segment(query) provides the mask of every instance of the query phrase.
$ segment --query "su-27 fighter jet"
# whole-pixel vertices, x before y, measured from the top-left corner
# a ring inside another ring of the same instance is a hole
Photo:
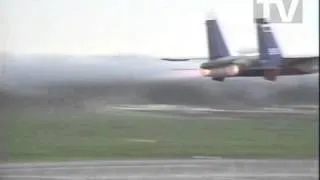
[[[162,58],[162,60],[171,61],[205,60],[209,60],[200,65],[200,72],[202,76],[212,78],[212,80],[223,81],[229,77],[264,77],[264,79],[271,81],[277,81],[277,76],[288,75],[295,75],[312,74],[318,72],[318,68],[319,56],[302,57],[283,57],[269,23],[266,19],[260,18],[256,18],[257,37],[259,53],[253,54],[242,54],[238,56],[232,56],[226,44],[217,20],[214,18],[212,19],[206,20],[206,25],[208,46],[209,58],[186,58],[182,59],[166,58]]]

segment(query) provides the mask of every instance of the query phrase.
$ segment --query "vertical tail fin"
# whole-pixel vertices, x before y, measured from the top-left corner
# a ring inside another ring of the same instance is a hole
[[[282,64],[282,60],[283,60],[281,52],[277,42],[270,26],[266,19],[260,18],[258,18],[257,20],[256,18],[257,30],[258,45],[260,56],[261,64],[267,69],[276,69],[281,68]]]
[[[257,29],[257,33],[258,45],[260,57],[260,62],[263,69],[265,69],[265,73],[264,78],[268,80],[276,80],[277,75],[280,73],[280,70],[282,66],[283,61],[282,54],[279,47],[271,28],[269,23],[268,23],[266,19],[262,18],[258,18],[256,19]]]
[[[214,18],[215,19],[210,19],[206,20],[206,24],[207,36],[208,45],[209,59],[212,60],[223,57],[230,56],[230,53],[228,48],[222,35],[221,30],[218,23],[216,19]]]

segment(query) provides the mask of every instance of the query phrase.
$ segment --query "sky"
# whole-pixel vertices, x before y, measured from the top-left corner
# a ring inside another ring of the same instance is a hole
[[[0,51],[18,54],[68,54],[77,55],[100,54],[141,54],[164,57],[207,57],[207,45],[204,22],[209,12],[215,12],[223,29],[223,33],[232,51],[256,47],[255,27],[253,23],[253,0],[0,0]],[[318,54],[319,23],[318,16],[318,0],[303,0],[303,24],[277,24],[273,26],[284,55]]]

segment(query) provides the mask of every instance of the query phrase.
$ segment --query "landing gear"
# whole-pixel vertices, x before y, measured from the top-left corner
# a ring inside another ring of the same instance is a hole
[[[212,78],[212,80],[223,82],[225,79],[224,77],[221,77],[217,78]]]

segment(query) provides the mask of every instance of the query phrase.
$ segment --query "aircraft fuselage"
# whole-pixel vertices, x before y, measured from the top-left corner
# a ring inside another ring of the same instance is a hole
[[[210,61],[206,62],[201,65],[201,73],[203,76],[212,77],[213,80],[221,81],[225,78],[236,77],[264,77],[266,69],[260,64],[259,57],[250,57],[240,56],[238,57],[233,57],[228,59],[224,59],[220,61]],[[300,75],[317,73],[319,69],[318,67],[319,57],[302,57],[300,58],[296,57],[291,58],[284,58],[284,62],[281,68],[279,68],[279,75],[281,76]],[[234,62],[230,64],[230,60]],[[226,64],[230,65],[225,66]]]

